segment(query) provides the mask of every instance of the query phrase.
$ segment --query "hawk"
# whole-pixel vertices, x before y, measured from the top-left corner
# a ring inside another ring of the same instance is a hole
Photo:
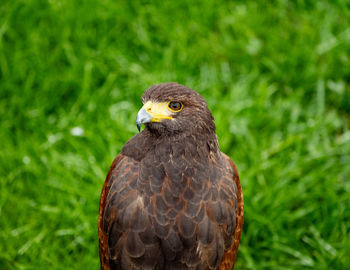
[[[113,162],[108,173],[102,189],[99,207],[98,229],[101,269],[232,269],[236,258],[243,222],[243,198],[241,186],[236,167],[230,158],[220,151],[217,138],[214,120],[205,100],[196,91],[177,83],[165,83],[151,86],[142,96],[143,106],[138,113],[136,122],[138,130],[143,123],[146,127],[127,142]]]

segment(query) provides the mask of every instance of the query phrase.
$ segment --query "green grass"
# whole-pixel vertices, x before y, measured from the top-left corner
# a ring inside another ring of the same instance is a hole
[[[151,84],[176,80],[197,90],[206,98],[215,118],[221,148],[234,159],[240,172],[245,201],[245,225],[235,269],[347,269],[350,263],[350,6],[347,0],[319,1],[219,1],[133,1],[92,0],[84,1],[54,0],[4,0],[0,5],[0,269],[99,269],[96,221],[100,191],[110,164],[126,141],[137,132],[134,119],[141,104],[139,97]],[[82,127],[84,136],[72,136],[73,127]]]

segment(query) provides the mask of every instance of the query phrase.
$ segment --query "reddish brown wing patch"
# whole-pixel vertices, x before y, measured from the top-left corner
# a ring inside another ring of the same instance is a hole
[[[237,254],[240,240],[241,232],[243,227],[244,217],[244,211],[243,196],[242,189],[239,177],[236,166],[233,162],[229,157],[225,155],[225,156],[229,162],[229,163],[233,169],[235,174],[235,178],[232,180],[234,180],[237,187],[237,204],[236,225],[233,242],[229,250],[225,252],[221,263],[219,269],[222,270],[229,270],[233,269]]]
[[[107,197],[109,190],[109,186],[108,184],[113,170],[117,165],[123,158],[124,156],[120,154],[115,158],[115,159],[112,164],[107,175],[106,179],[102,188],[100,199],[99,207],[98,228],[99,248],[99,252],[101,265],[101,269],[106,270],[110,270],[109,260],[108,249],[108,238],[107,233],[104,232],[103,227],[103,219],[104,211],[106,204]]]

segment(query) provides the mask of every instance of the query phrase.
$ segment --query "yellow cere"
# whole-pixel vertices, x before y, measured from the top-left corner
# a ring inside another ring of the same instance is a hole
[[[148,113],[152,116],[152,122],[160,122],[165,119],[172,119],[172,114],[173,114],[168,107],[168,102],[157,102],[147,101],[144,105],[143,107],[146,111]]]

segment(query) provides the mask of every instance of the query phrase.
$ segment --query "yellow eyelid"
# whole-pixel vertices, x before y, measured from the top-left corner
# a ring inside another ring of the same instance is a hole
[[[167,103],[167,107],[170,111],[174,112],[178,112],[182,110],[183,109],[183,105],[181,102],[177,102],[181,104],[181,108],[178,110],[174,110],[169,107],[169,104],[175,101],[170,101]]]

